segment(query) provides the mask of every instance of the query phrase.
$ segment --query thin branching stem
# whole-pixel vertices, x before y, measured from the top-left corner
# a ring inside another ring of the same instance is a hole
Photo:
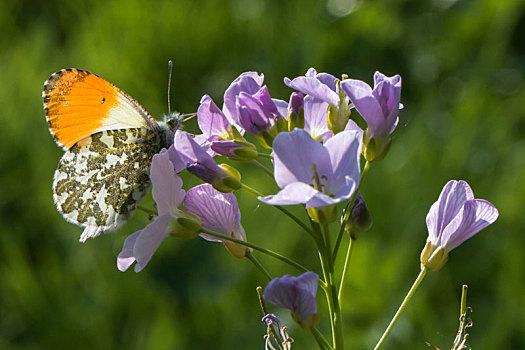
[[[294,267],[303,272],[309,271],[307,268],[296,262],[291,259],[284,256],[271,250],[264,248],[255,244],[237,239],[224,235],[210,231],[201,228],[202,232],[208,235],[225,240],[231,241],[254,249],[273,257],[278,259]]]
[[[393,318],[385,331],[375,347],[374,350],[378,350],[384,342],[386,338],[389,334],[401,314],[404,310],[406,306],[411,299],[418,287],[421,282],[425,276],[428,270],[426,267],[423,267],[408,293],[407,294],[404,299]]]

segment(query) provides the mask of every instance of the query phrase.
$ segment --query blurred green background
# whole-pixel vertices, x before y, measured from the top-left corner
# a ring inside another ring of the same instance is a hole
[[[476,349],[525,349],[524,201],[525,197],[525,15],[523,0],[377,0],[275,1],[266,0],[184,1],[56,1],[0,0],[0,97],[1,111],[0,192],[0,349],[263,349],[265,331],[254,287],[267,281],[248,261],[232,258],[222,246],[199,239],[188,241],[166,239],[144,271],[119,273],[115,262],[126,236],[148,223],[145,213],[137,213],[120,231],[80,244],[81,229],[64,221],[53,205],[51,186],[53,174],[62,152],[47,130],[41,99],[42,84],[54,71],[71,67],[86,69],[109,80],[137,99],[155,117],[166,113],[167,60],[174,60],[172,106],[184,113],[195,112],[202,94],[210,94],[220,106],[225,87],[244,70],[263,72],[272,97],[287,100],[291,90],[283,84],[283,78],[303,75],[310,66],[339,76],[344,73],[372,84],[374,71],[403,76],[401,119],[388,157],[372,167],[362,191],[374,218],[374,229],[357,240],[346,286],[344,309],[347,349],[370,349],[375,344],[419,271],[419,254],[426,238],[425,215],[448,179],[467,179],[478,197],[490,200],[500,211],[499,221],[454,251],[444,269],[428,275],[383,349],[426,349],[425,340],[446,350],[456,334],[461,284],[469,284],[468,302],[474,311],[469,345]],[[249,240],[288,255],[314,269],[319,269],[311,239],[277,211],[259,204],[253,197],[241,191],[238,196]],[[297,349],[315,348],[312,335],[293,324],[287,311],[269,307],[288,325]],[[266,177],[251,167],[241,167],[246,183],[268,193],[275,190]],[[298,272],[268,257],[256,254],[274,276]],[[321,330],[327,333],[327,316],[321,313]],[[325,298],[319,293],[320,312],[325,312]],[[196,131],[194,119],[185,128]],[[185,176],[187,186],[197,182]],[[143,204],[151,207],[151,196]]]

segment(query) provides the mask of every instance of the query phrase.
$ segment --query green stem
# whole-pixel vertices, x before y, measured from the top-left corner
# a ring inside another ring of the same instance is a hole
[[[225,240],[231,241],[254,249],[273,257],[278,259],[298,269],[303,272],[309,271],[307,268],[292,260],[282,255],[268,249],[259,246],[255,244],[237,239],[201,228],[201,231],[206,234],[212,236]]]
[[[314,238],[317,244],[318,251],[321,267],[322,274],[327,286],[324,290],[327,301],[328,309],[330,317],[330,324],[332,332],[332,336],[333,344],[335,341],[335,331],[333,313],[333,305],[331,297],[331,286],[329,270],[328,266],[328,262],[326,258],[326,246],[321,232],[320,225],[311,220],[310,221],[314,235]]]
[[[259,151],[258,155],[259,157],[263,157],[265,158],[272,159],[273,161],[273,156],[270,154],[260,153]]]
[[[267,174],[271,177],[273,178],[274,176],[273,172],[264,165],[255,159],[254,158],[251,162],[258,166],[259,167]]]
[[[319,346],[320,349],[323,350],[330,350],[334,349],[332,347],[324,337],[320,331],[315,327],[311,327],[310,329]]]
[[[334,345],[335,349],[344,349],[344,344],[343,327],[341,309],[339,303],[338,295],[336,285],[334,273],[334,267],[335,259],[332,255],[332,251],[330,237],[330,233],[329,228],[327,224],[323,224],[323,229],[325,237],[326,245],[326,259],[328,263],[329,275],[329,281],[330,297],[332,301],[333,318],[334,326]]]
[[[345,261],[343,271],[342,273],[340,285],[338,297],[338,301],[340,306],[342,305],[342,298],[344,291],[344,282],[346,275],[347,267],[350,260],[351,253],[354,240],[350,238]]]
[[[246,254],[246,258],[248,258],[264,275],[270,280],[272,280],[272,276],[270,274],[264,267],[256,258],[252,253],[248,251]]]
[[[400,306],[387,328],[378,342],[374,349],[375,350],[379,349],[397,321],[400,315],[404,310],[406,306],[412,297],[423,279],[428,271],[427,267],[423,267],[415,281]]]
[[[333,345],[335,349],[344,349],[343,325],[341,315],[341,310],[338,302],[337,293],[334,277],[334,270],[333,261],[331,256],[330,235],[328,225],[323,225],[324,237],[324,241],[319,224],[312,225],[314,226],[320,237],[319,253],[321,257],[322,267],[324,276],[327,283],[327,293],[326,293],[332,329]]]
[[[354,201],[357,194],[367,174],[370,167],[370,162],[367,160],[361,173],[360,182],[348,204],[348,206],[342,221],[336,241],[332,255],[335,262],[335,258],[336,259],[341,240],[343,235],[344,229],[349,218]]]
[[[286,209],[280,206],[275,206],[275,205],[271,207],[273,207],[279,210],[288,216],[300,226],[304,230],[309,234],[312,236],[312,232],[303,222],[290,212]],[[242,188],[250,193],[251,193],[259,197],[264,197],[264,195],[256,190],[244,184],[242,184]]]
[[[137,205],[136,208],[145,212],[149,214],[150,215],[154,216],[158,216],[158,214],[156,210],[152,210],[139,205]]]

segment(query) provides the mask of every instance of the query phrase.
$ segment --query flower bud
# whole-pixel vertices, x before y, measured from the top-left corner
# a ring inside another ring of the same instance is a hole
[[[345,227],[345,231],[353,238],[351,239],[356,239],[359,234],[367,231],[371,228],[373,221],[370,213],[367,207],[366,203],[360,193],[358,193],[353,204],[348,221],[347,220]]]
[[[231,159],[242,161],[246,161],[254,159],[258,155],[255,145],[249,142],[245,141],[237,141],[216,141],[211,144],[211,149],[217,153],[225,156]]]
[[[201,221],[199,217],[191,213],[186,212],[182,211],[177,211],[177,217],[169,223],[168,228],[169,234],[173,237],[186,239],[190,239],[195,238],[198,234],[201,227]]]
[[[227,164],[224,163],[219,165],[219,169],[220,168],[226,172],[220,176],[215,178],[213,182],[211,182],[212,186],[217,190],[224,193],[228,193],[241,188],[241,175],[238,170]]]
[[[292,131],[294,128],[298,128],[303,129],[305,124],[304,115],[304,98],[303,94],[298,92],[291,93],[290,101],[288,107],[288,131]]]

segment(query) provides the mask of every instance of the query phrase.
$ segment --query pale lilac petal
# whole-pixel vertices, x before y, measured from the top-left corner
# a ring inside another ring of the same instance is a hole
[[[213,143],[217,142],[212,140],[217,139],[219,138],[217,137],[213,137],[212,136],[211,141],[203,134],[197,134],[199,135],[194,135],[193,139],[200,147],[203,150],[212,157],[214,157],[218,154],[211,148],[212,145],[212,141]],[[186,164],[183,165],[186,166]]]
[[[373,94],[372,88],[367,84],[360,80],[346,79],[341,82],[341,87],[345,93],[350,99],[356,109],[371,128],[377,128],[383,123],[384,119],[382,108]]]
[[[306,208],[316,208],[325,206],[334,205],[350,198],[357,187],[357,185],[355,181],[348,176],[344,181],[344,183],[339,185],[336,190],[336,194],[328,195],[322,192],[317,192],[306,204]]]
[[[308,184],[312,183],[314,176],[312,164],[316,164],[317,171],[320,178],[323,176],[330,176],[332,172],[329,155],[324,146],[312,139],[310,135],[302,129],[296,129],[291,132],[281,133],[277,135],[273,142],[275,170],[275,178],[279,187],[283,188],[288,184],[295,182],[303,182]]]
[[[329,153],[333,171],[333,175],[329,180],[327,184],[328,191],[336,196],[343,195],[349,195],[340,192],[338,188],[345,184],[345,180],[348,176],[355,183],[359,183],[360,175],[360,166],[359,162],[361,153],[362,136],[362,132],[358,131],[343,131],[328,140],[325,144],[325,146]]]
[[[236,106],[236,99],[240,92],[242,91],[251,95],[255,94],[261,87],[264,79],[264,74],[259,75],[255,72],[245,72],[233,81],[225,92],[224,97],[223,111],[227,118],[233,123],[239,125],[239,118]]]
[[[337,81],[340,81],[332,75],[327,73],[320,73],[316,75],[316,77],[319,81],[327,86],[333,91],[335,92],[336,90]]]
[[[328,103],[321,100],[317,98],[307,95],[304,99],[304,118],[305,124],[304,129],[315,139],[324,141],[331,137],[333,133],[328,129],[326,118],[327,111],[328,107]]]
[[[120,271],[124,272],[135,262],[135,258],[133,253],[133,249],[135,242],[141,231],[137,231],[126,238],[122,250],[118,256],[117,261],[117,266]]]
[[[200,105],[197,112],[197,116],[198,124],[200,129],[208,140],[214,138],[213,141],[219,136],[224,133],[231,127],[230,123],[222,112],[208,95],[204,95],[200,101]]]
[[[184,164],[186,169],[206,182],[211,183],[219,176],[226,172],[218,166],[210,155],[193,139],[191,135],[178,129],[175,134],[174,151],[178,153],[178,155]]]
[[[280,191],[277,194],[264,197],[258,197],[259,200],[267,204],[272,205],[289,205],[302,204],[306,203],[312,199],[315,195],[319,194],[319,192],[307,184],[300,182],[295,182],[287,185]],[[329,198],[331,197],[325,196]]]
[[[241,127],[245,129],[248,133],[257,135],[265,131],[272,126],[272,121],[265,112],[262,103],[254,97],[241,91],[237,99],[237,107],[239,118],[239,123]],[[274,106],[276,113],[278,112]]]
[[[474,198],[472,191],[468,184],[464,181],[460,181],[450,180],[444,187],[439,197],[437,202],[433,204],[427,216],[427,225],[432,237],[439,238],[445,228],[456,216],[462,208],[466,201]]]
[[[328,86],[324,84],[316,78],[308,77],[304,76],[300,76],[291,80],[285,80],[285,84],[292,88],[297,90],[303,93],[320,99],[329,103],[333,105],[338,106],[340,101],[339,95]]]
[[[492,204],[485,200],[479,199],[473,199],[466,202],[463,208],[444,230],[441,239],[441,244],[448,251],[452,250],[477,233],[495,221],[499,214],[497,210]]]
[[[136,260],[135,272],[141,271],[147,264],[161,243],[168,235],[167,229],[169,222],[173,220],[172,216],[168,214],[156,217],[154,221],[145,227],[140,233],[136,239],[133,250],[133,255]]]
[[[357,124],[354,120],[350,119],[349,119],[346,125],[344,130],[353,131],[359,131],[363,132],[363,131]]]
[[[216,190],[209,184],[203,184],[190,189],[187,193],[184,203],[184,207],[185,211],[195,214],[200,218],[202,227],[210,231],[229,235],[240,227],[240,221],[241,215],[235,195],[232,193],[223,193]]]
[[[181,157],[177,151],[173,143],[168,149],[169,156],[172,163],[173,164],[175,173],[178,173],[182,171],[186,168],[186,163]]]
[[[284,118],[288,117],[287,116],[288,108],[288,103],[285,101],[278,99],[272,99],[277,109],[278,115],[279,115]]]
[[[317,292],[319,276],[315,273],[311,271],[308,271],[297,277],[297,281],[299,286],[307,293],[311,295],[315,296]]]
[[[294,285],[292,278],[297,279],[289,274],[287,274],[280,278],[275,278],[271,280],[264,290],[263,297],[266,301],[272,304],[282,307],[287,308],[293,311],[296,307],[297,293],[297,289]]]
[[[290,309],[295,315],[299,322],[317,313],[317,308],[316,297],[318,281],[318,275],[313,272],[309,271],[298,277],[294,277],[290,275],[286,275],[280,278],[273,279],[266,287],[263,294],[263,298],[267,301],[275,305]]]
[[[265,112],[265,114],[269,114],[275,117],[278,115],[277,107],[276,106],[269,93],[267,86],[266,85],[261,87],[261,89],[253,95],[254,98],[259,101],[262,106],[262,107]]]
[[[167,213],[172,212],[179,206],[184,198],[185,191],[182,188],[182,180],[175,174],[173,165],[170,160],[169,154],[164,148],[160,153],[153,156],[150,173],[150,177],[152,182],[152,195],[157,205],[159,215],[163,215]]]
[[[312,68],[309,68],[305,74],[306,77],[315,77],[317,76],[317,72],[315,68],[311,67]]]

